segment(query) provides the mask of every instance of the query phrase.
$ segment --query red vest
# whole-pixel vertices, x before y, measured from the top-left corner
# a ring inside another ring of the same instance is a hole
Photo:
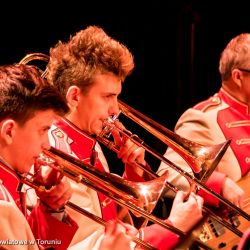
[[[104,168],[100,160],[99,160],[97,152],[95,150],[95,146],[96,140],[92,137],[88,135],[84,132],[65,119],[61,119],[55,123],[56,129],[51,131],[53,137],[55,141],[55,147],[61,150],[70,154],[74,153],[82,162],[94,165],[98,170],[104,171]],[[116,210],[116,205],[114,201],[104,195],[100,192],[97,192],[99,200],[102,213],[102,218],[105,220],[115,219],[117,215]],[[67,136],[67,142],[66,140],[65,133]]]

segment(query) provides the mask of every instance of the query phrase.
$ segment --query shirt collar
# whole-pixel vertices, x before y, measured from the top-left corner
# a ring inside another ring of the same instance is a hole
[[[240,101],[235,98],[231,95],[225,90],[222,88],[221,88],[218,94],[221,99],[231,107],[238,111],[239,112],[245,115],[249,115],[249,111],[248,106],[247,104]]]

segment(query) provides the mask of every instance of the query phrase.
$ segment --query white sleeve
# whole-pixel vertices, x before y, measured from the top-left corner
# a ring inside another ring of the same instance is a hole
[[[37,245],[32,232],[28,223],[26,219],[19,209],[9,202],[0,200],[0,223],[2,229],[0,233],[0,248],[4,247],[4,249],[21,250],[26,249],[35,250],[39,249]]]

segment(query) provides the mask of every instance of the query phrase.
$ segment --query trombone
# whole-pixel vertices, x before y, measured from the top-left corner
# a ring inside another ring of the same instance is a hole
[[[153,148],[148,145],[136,135],[127,130],[117,126],[115,122],[118,116],[106,120],[103,131],[97,136],[97,140],[116,152],[119,150],[116,144],[110,140],[111,131],[116,128],[123,135],[139,146],[144,148],[148,152],[171,167],[183,176],[192,184],[204,190],[218,199],[233,210],[248,220],[250,219],[249,215],[214,191],[207,187],[204,183],[215,169],[231,142],[231,140],[228,140],[223,143],[212,146],[205,146],[182,137],[147,117],[123,102],[119,100],[120,111],[126,116],[154,135],[163,142],[174,149],[187,162],[194,172],[194,176],[184,170],[180,167],[176,165],[163,156]],[[137,165],[154,177],[158,176],[157,175],[140,164]]]
[[[80,207],[72,202],[68,201],[65,205],[66,206],[85,216],[102,225],[102,226],[106,226],[106,221],[105,221],[101,218],[91,213],[85,209]],[[50,187],[44,187],[41,183],[37,183],[35,180],[35,174],[29,174],[23,175],[20,176],[21,182],[29,186],[35,190],[43,191]],[[57,168],[55,164],[53,168],[61,172],[67,171],[70,173],[65,174],[64,172],[62,176],[66,175],[72,179],[77,182],[82,182],[85,184],[83,180],[82,181],[80,180],[84,177],[82,176],[78,176],[77,177],[78,173],[73,171],[64,169],[63,171],[60,167]],[[133,242],[140,246],[144,249],[153,250],[157,250],[156,248],[145,242],[144,241],[137,237],[133,237]],[[42,153],[39,160],[41,165],[42,162],[48,166],[52,167],[54,161],[48,157],[43,154]],[[130,197],[135,200],[138,198],[132,197],[134,196],[128,193],[127,195],[132,196]],[[26,211],[26,205],[24,205],[25,209],[25,211],[23,208],[23,213],[27,212]],[[128,190],[133,193],[133,187]],[[122,182],[120,186],[125,186]],[[157,184],[156,184],[159,188],[161,186]],[[124,193],[124,190],[121,190],[122,193]],[[134,194],[137,193],[136,189],[134,193]],[[23,200],[24,204],[27,201]]]
[[[48,63],[49,59],[49,56],[43,53],[32,53],[28,54],[19,61],[19,64],[27,64],[31,61],[37,60],[38,61],[43,61],[47,63]],[[42,71],[41,75],[42,77],[46,77],[47,72],[47,68],[46,67],[44,71]]]
[[[38,164],[42,166],[48,166],[56,170],[63,176],[65,176],[78,183],[81,183],[99,192],[101,192],[106,196],[110,198],[123,207],[125,207],[137,214],[171,231],[180,236],[185,237],[186,233],[151,214],[152,204],[158,200],[164,189],[166,180],[166,176],[162,176],[147,182],[134,182],[126,180],[119,176],[114,175],[110,173],[98,170],[90,164],[84,163],[78,159],[53,147],[52,146],[49,150],[44,149],[43,152],[38,160]],[[90,213],[70,202],[69,201],[66,205],[85,215],[91,219],[105,226],[105,222],[100,218]],[[44,189],[44,187],[39,187],[35,182],[33,178],[28,176],[21,176],[21,181],[26,184],[36,189],[40,188]],[[206,245],[200,239],[194,239],[194,242],[203,249],[211,250],[212,248]],[[137,238],[133,241],[147,249],[154,249],[153,247]]]
[[[97,136],[97,140],[116,153],[119,149],[119,147],[109,139],[111,133],[114,128],[118,129],[121,134],[128,138],[136,144],[155,156],[160,160],[174,169],[188,180],[192,188],[201,188],[218,199],[229,207],[232,211],[236,212],[249,221],[249,216],[248,214],[220,195],[207,187],[204,183],[213,172],[228,147],[231,141],[229,140],[223,143],[213,146],[205,146],[186,139],[178,135],[162,126],[121,101],[119,99],[120,112],[134,121],[157,137],[159,139],[171,147],[176,151],[187,161],[194,173],[194,176],[186,172],[181,168],[173,163],[157,152],[157,151],[150,147],[142,140],[138,136],[123,128],[120,128],[115,122],[119,115],[110,118],[105,122],[105,126],[102,132]],[[214,213],[213,211],[204,205],[203,210],[204,214],[205,214],[230,230],[240,238],[244,234],[233,225]],[[142,165],[143,164],[136,163],[136,165],[147,173],[153,178],[158,178],[159,176],[151,170]],[[175,192],[179,189],[166,181],[165,186]]]
[[[234,226],[233,226],[229,223],[220,217],[215,214],[212,210],[208,208],[204,205],[202,211],[203,209],[204,214],[207,215],[236,234],[237,236],[242,237],[243,233]],[[99,141],[109,148],[116,152],[118,151],[118,150],[114,144],[105,138],[103,137],[97,137],[98,142]],[[150,169],[146,168],[143,164],[136,163],[136,165],[147,173],[153,178],[159,178],[159,175],[158,175]],[[167,160],[169,165],[174,168],[177,168],[180,172],[184,177],[189,178],[189,174],[185,172],[181,169],[179,170],[179,167],[175,165],[171,162],[166,159]],[[167,188],[171,190],[175,193],[178,192],[179,189],[172,184],[166,180],[165,184]],[[209,189],[209,192],[213,193],[213,191]],[[192,176],[192,180],[196,181]],[[219,197],[220,199],[224,199],[223,197]],[[197,179],[197,184],[197,186],[199,182]],[[226,200],[225,200],[225,202],[230,202]],[[203,188],[207,188],[206,186]]]

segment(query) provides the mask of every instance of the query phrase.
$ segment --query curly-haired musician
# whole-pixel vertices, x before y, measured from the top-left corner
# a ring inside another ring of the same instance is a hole
[[[50,59],[47,69],[47,78],[50,83],[55,85],[62,94],[66,97],[70,110],[69,114],[55,122],[50,131],[51,145],[77,157],[86,163],[90,163],[99,170],[109,172],[109,168],[100,146],[94,137],[102,131],[104,122],[112,115],[116,115],[119,111],[117,99],[122,89],[122,84],[127,76],[131,73],[134,67],[133,56],[123,44],[108,36],[100,27],[90,26],[76,33],[67,43],[60,42],[50,50]],[[74,190],[71,201],[94,214],[99,216],[106,220],[117,218],[117,207],[114,201],[105,196],[101,193],[80,184],[72,183]],[[185,202],[185,193],[180,191],[176,196],[173,208],[166,222],[184,232],[188,231],[202,216],[203,199],[192,193]],[[124,177],[132,181],[143,181],[141,169],[136,168],[135,160],[139,164],[147,165],[144,158],[145,150],[133,143],[130,139],[124,140],[124,137],[120,137],[118,132],[115,128],[112,133],[119,148],[117,155],[125,164],[125,172]],[[73,240],[70,249],[97,249],[104,234],[103,226],[73,211],[68,212],[78,221],[80,229]],[[159,249],[172,249],[178,242],[178,235],[157,224],[140,228],[138,235],[141,239]]]

